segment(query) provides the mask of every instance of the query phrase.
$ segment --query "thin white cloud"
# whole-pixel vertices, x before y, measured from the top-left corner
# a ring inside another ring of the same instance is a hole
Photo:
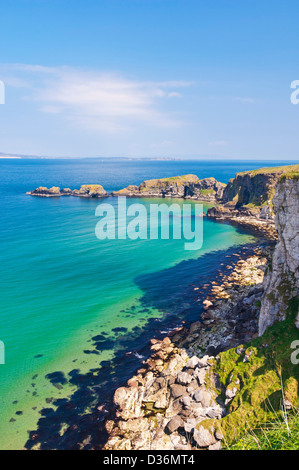
[[[5,66],[10,72],[14,71],[18,79],[22,78],[31,90],[31,95],[25,97],[40,103],[40,111],[44,113],[56,114],[82,128],[90,130],[96,130],[106,132],[118,132],[122,130],[126,131],[142,121],[147,125],[165,127],[175,127],[183,124],[176,113],[163,111],[165,100],[181,97],[181,93],[176,90],[191,86],[192,82],[178,81],[164,81],[158,82],[133,80],[114,73],[104,73],[83,70],[67,67],[46,67],[37,65],[16,64]]]

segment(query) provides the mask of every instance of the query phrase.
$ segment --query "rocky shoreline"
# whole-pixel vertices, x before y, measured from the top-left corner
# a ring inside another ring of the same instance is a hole
[[[220,286],[223,277],[232,274],[235,263],[245,257],[253,256],[257,246],[251,242],[244,246],[231,247],[227,250],[201,257],[197,260],[183,262],[178,272],[176,267],[171,268],[165,278],[167,291],[172,303],[168,304],[165,314],[160,320],[150,317],[147,323],[141,329],[125,332],[121,332],[116,340],[102,330],[94,331],[88,351],[83,351],[89,354],[95,354],[103,349],[115,347],[115,357],[109,361],[102,361],[97,370],[93,369],[87,374],[81,374],[79,370],[64,376],[58,371],[52,374],[51,380],[60,387],[67,380],[78,386],[72,395],[66,400],[57,400],[57,410],[51,410],[51,405],[47,404],[45,408],[40,411],[42,417],[34,431],[30,432],[29,440],[26,444],[26,449],[103,449],[108,439],[107,431],[104,426],[106,418],[113,419],[115,408],[113,404],[113,396],[116,389],[125,386],[128,379],[136,375],[136,370],[145,367],[142,361],[151,356],[151,339],[162,341],[166,335],[171,335],[171,338],[177,348],[183,339],[188,337],[190,326],[200,318],[203,311],[203,301],[211,295],[215,280]],[[170,284],[176,271],[175,278],[186,271],[187,264],[190,278],[185,280],[181,288],[177,302],[173,297]],[[136,308],[141,311],[151,305],[164,310],[163,303],[152,303],[147,297],[140,299],[140,305]],[[65,428],[65,422],[68,426],[65,434],[51,433],[54,425],[56,429]],[[210,267],[203,273],[200,267],[212,258]],[[82,420],[81,410],[91,410]],[[127,310],[135,314],[136,310]],[[157,277],[156,284],[160,283]],[[177,338],[173,337],[178,334]]]
[[[240,226],[266,238],[273,241],[277,240],[277,233],[275,227],[274,219],[272,217],[268,219],[261,218],[259,214],[253,214],[247,211],[237,210],[233,209],[231,210],[226,208],[222,206],[217,206],[207,210],[207,216],[220,222],[227,222],[233,225]]]
[[[286,348],[277,338],[298,338],[298,305],[289,303],[298,296],[298,258],[297,251],[299,231],[298,223],[299,165],[291,167],[258,170],[237,175],[226,187],[211,190],[195,187],[203,181],[193,179],[193,175],[146,182],[138,187],[132,186],[111,194],[115,196],[144,197],[180,197],[202,200],[203,195],[216,202],[216,206],[208,210],[208,216],[218,221],[241,225],[265,238],[251,248],[244,246],[241,254],[237,253],[234,263],[230,258],[228,264],[222,263],[223,268],[218,277],[202,287],[208,293],[203,301],[203,311],[200,319],[190,325],[177,328],[162,339],[151,338],[151,355],[133,377],[128,380],[127,385],[117,388],[105,427],[108,437],[104,450],[192,450],[201,449],[218,450],[240,436],[250,421],[253,425],[268,419],[269,413],[263,405],[270,395],[275,401],[274,407],[279,410],[283,379],[277,371],[276,357],[277,353],[288,374],[284,383],[284,406],[298,406],[298,397],[296,373],[292,368]],[[271,331],[266,340],[259,336],[270,326],[285,320],[292,305],[290,320],[271,336]],[[87,192],[85,197],[103,197],[92,196]]]
[[[258,322],[260,303],[263,292],[262,284],[268,257],[272,249],[267,245],[258,245],[252,251],[245,248],[242,255],[238,255],[234,264],[225,267],[233,268],[230,274],[223,274],[221,284],[214,281],[204,287],[210,292],[203,303],[205,311],[202,316],[202,320],[176,330],[162,340],[152,339],[151,354],[150,358],[144,362],[144,366],[128,381],[127,386],[117,390],[114,396],[114,418],[107,421],[106,430],[110,436],[105,447],[106,450],[190,450],[199,448],[220,449],[223,436],[216,422],[227,414],[227,406],[234,395],[234,391],[227,390],[225,402],[220,398],[216,386],[217,378],[214,374],[211,365],[219,352],[246,343],[258,335]],[[210,419],[214,429],[214,433],[199,424]],[[240,354],[245,353],[241,347]]]
[[[219,182],[213,177],[200,180],[197,176],[191,174],[174,177],[150,180],[145,181],[138,186],[132,185],[118,191],[114,191],[110,194],[100,185],[84,185],[78,190],[72,190],[68,188],[61,189],[55,186],[51,188],[41,187],[27,193],[32,196],[45,197],[73,196],[93,198],[101,198],[109,196],[115,197],[144,198],[177,198],[214,204],[216,205],[208,210],[207,216],[218,221],[228,222],[251,230],[255,233],[273,240],[277,239],[274,221],[274,216],[272,199],[275,193],[275,187],[281,178],[291,172],[299,169],[299,165],[257,170],[241,173],[237,173],[235,177],[231,179],[227,185]]]
[[[271,221],[270,204],[273,205],[278,242],[256,245],[254,252],[247,255],[245,248],[240,259],[226,268],[233,268],[229,274],[222,274],[222,282],[212,281],[212,286],[204,285],[210,291],[203,303],[205,309],[200,320],[169,335],[161,341],[152,340],[152,355],[126,386],[117,390],[114,396],[115,413],[114,418],[107,421],[106,428],[110,436],[104,449],[149,450],[182,450],[199,449],[220,450],[223,444],[227,447],[253,426],[277,418],[277,413],[283,406],[284,411],[298,408],[298,372],[287,351],[293,339],[298,340],[299,310],[299,261],[298,254],[299,228],[298,223],[299,173],[292,173],[279,179],[274,197],[258,213]],[[235,195],[235,205],[228,203],[222,212],[228,213],[227,220],[232,216],[233,211],[239,210],[238,217],[250,208],[243,206],[237,207]],[[245,189],[232,182],[230,190],[236,192],[238,198],[245,197],[241,192]],[[245,202],[252,200],[252,194],[247,193]],[[247,173],[245,177],[248,184],[253,183]],[[262,193],[259,197],[264,199],[269,196]],[[271,192],[273,188],[273,178],[271,173]]]

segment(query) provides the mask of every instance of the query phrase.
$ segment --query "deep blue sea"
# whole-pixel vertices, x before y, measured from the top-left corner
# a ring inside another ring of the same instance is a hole
[[[234,246],[252,242],[255,238],[249,233],[231,226],[204,219],[204,244],[199,251],[185,251],[183,240],[98,240],[95,235],[96,218],[95,209],[102,201],[72,197],[54,198],[33,198],[25,193],[41,185],[79,188],[83,184],[100,184],[109,192],[149,179],[191,174],[203,178],[212,176],[225,184],[236,172],[267,166],[276,166],[293,162],[203,161],[145,161],[102,159],[28,159],[8,160],[0,159],[1,271],[0,298],[0,339],[5,345],[5,365],[0,365],[0,449],[21,449],[25,444],[30,432],[36,430],[36,445],[45,448],[56,448],[63,431],[77,420],[86,427],[90,412],[139,366],[151,336],[162,335],[183,321],[193,321],[200,318],[201,307],[200,294],[195,299],[194,286],[200,286],[217,271],[220,262]],[[91,385],[99,387],[99,396],[90,395]],[[116,199],[110,198],[103,201],[116,205]],[[151,201],[137,200],[147,207]],[[73,446],[65,441],[65,448]]]

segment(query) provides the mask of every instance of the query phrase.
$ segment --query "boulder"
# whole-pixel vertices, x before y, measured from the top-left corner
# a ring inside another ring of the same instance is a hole
[[[216,442],[215,444],[211,445],[210,445],[208,449],[211,450],[220,450],[222,449],[222,445],[220,441]]]
[[[172,396],[175,398],[178,398],[184,395],[187,395],[186,388],[183,386],[178,384],[174,384],[170,386]]]
[[[166,427],[166,429],[169,433],[173,433],[174,432],[178,429],[182,427],[184,427],[184,422],[181,417],[177,415],[170,420]]]
[[[196,402],[201,404],[204,408],[207,408],[213,405],[214,403],[211,393],[204,389],[202,389],[200,388],[193,393],[193,398]]]
[[[231,388],[227,388],[225,393],[226,397],[226,402],[225,402],[226,404],[230,402],[237,394],[237,388],[235,387]]]
[[[193,432],[195,427],[197,423],[197,420],[193,418],[189,419],[188,418],[184,424],[184,428],[187,433],[189,433]]]
[[[186,366],[187,368],[194,369],[199,365],[197,364],[201,361],[200,360],[198,357],[194,356],[187,362]]]
[[[217,441],[214,435],[214,430],[213,428],[209,429],[206,429],[203,425],[199,425],[197,430],[197,426],[194,430],[194,439],[200,448],[201,447],[208,447],[212,445],[216,444]]]
[[[179,372],[177,376],[177,382],[182,385],[188,385],[192,380],[192,376],[190,375],[186,372]]]

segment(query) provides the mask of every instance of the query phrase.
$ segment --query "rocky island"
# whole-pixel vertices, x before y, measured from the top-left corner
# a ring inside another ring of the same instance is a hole
[[[223,192],[226,185],[217,181],[215,178],[207,178],[200,180],[196,175],[189,174],[189,175],[144,181],[141,185],[137,186],[131,185],[119,191],[112,192],[112,196],[141,197],[172,198],[178,198],[191,199],[209,202],[216,202],[222,199]]]
[[[32,196],[45,197],[49,197],[72,196],[93,198],[100,198],[108,196],[108,194],[101,185],[97,184],[89,184],[87,185],[82,185],[80,190],[72,190],[68,188],[63,188],[63,189],[54,186],[50,188],[44,187],[39,187],[32,191],[25,193]]]
[[[114,191],[110,194],[99,184],[90,184],[81,186],[80,190],[72,190],[68,188],[61,189],[55,186],[51,188],[41,187],[27,193],[32,196],[47,197],[72,196],[92,198],[100,198],[110,196],[114,197],[123,196],[133,198],[178,198],[215,204],[213,208],[208,209],[207,216],[220,221],[228,222],[246,227],[274,241],[277,237],[274,222],[273,199],[275,192],[275,187],[281,178],[288,178],[299,171],[299,164],[281,167],[267,168],[239,173],[226,184],[219,182],[214,177],[200,179],[195,175],[190,174],[181,176],[143,181],[139,186],[131,185],[118,191]]]
[[[186,175],[182,176],[144,181],[140,186],[131,185],[121,190],[112,192],[111,196],[116,197],[120,196],[133,197],[174,198],[179,198],[199,200],[205,202],[216,202],[221,201],[224,189],[227,185],[217,182],[215,178],[208,178],[201,180],[195,175]],[[61,189],[55,186],[51,188],[43,187],[39,187],[33,191],[27,192],[28,195],[46,197],[72,196],[91,197],[103,197],[109,195],[100,184],[91,184],[81,186],[80,190],[72,190],[68,188]]]

